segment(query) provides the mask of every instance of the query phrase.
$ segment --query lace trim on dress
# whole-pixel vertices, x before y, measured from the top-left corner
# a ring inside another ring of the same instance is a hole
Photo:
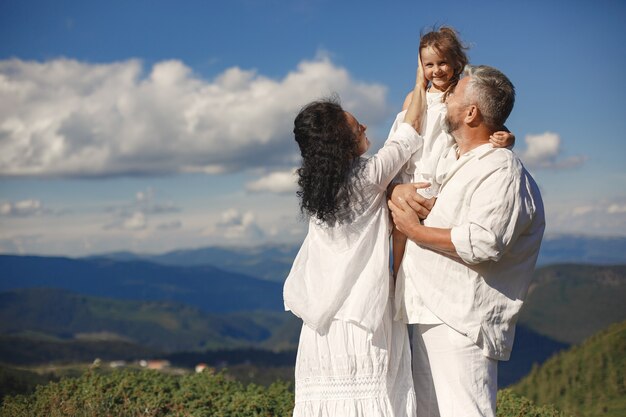
[[[319,377],[307,378],[296,380],[296,392],[297,394],[295,402],[298,403],[310,401],[352,399],[361,399],[382,397],[387,395],[386,390],[386,379],[380,375],[367,375],[365,376],[327,377]]]

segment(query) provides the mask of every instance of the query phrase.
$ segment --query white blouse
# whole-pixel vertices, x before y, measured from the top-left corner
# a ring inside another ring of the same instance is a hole
[[[309,230],[285,283],[283,292],[285,308],[301,318],[306,325],[322,334],[326,332],[331,320],[341,320],[354,323],[373,332],[380,323],[389,298],[389,235],[391,230],[386,198],[386,187],[413,153],[423,146],[423,139],[409,124],[401,123],[377,154],[365,161],[362,169],[353,179],[354,192],[351,199],[348,220],[331,226],[314,218],[309,219]]]

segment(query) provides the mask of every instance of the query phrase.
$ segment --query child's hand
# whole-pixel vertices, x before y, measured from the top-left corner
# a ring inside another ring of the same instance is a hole
[[[511,148],[515,145],[515,136],[513,133],[505,131],[497,131],[492,134],[489,139],[490,143],[497,148],[505,148],[503,147]]]
[[[416,81],[416,84],[420,86],[425,90],[426,89],[428,85],[428,81],[425,77],[420,54],[418,50],[418,69]]]

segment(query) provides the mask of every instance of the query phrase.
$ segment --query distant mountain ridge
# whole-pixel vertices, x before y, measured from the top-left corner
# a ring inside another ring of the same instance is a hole
[[[177,250],[157,255],[145,255],[128,252],[117,252],[90,256],[84,259],[96,259],[101,258],[125,261],[135,261],[139,260],[153,262],[161,265],[180,266],[203,266],[210,265],[221,269],[275,282],[283,282],[287,276],[300,245],[266,245],[264,246],[235,248],[217,247],[209,247]]]
[[[299,249],[299,244],[270,245],[235,248],[229,247],[207,247],[177,250],[156,255],[150,254],[138,254],[130,252],[116,252],[93,255],[83,259],[95,259],[102,258],[123,261],[133,261],[142,260],[170,266],[195,266],[210,265],[225,270],[276,282],[283,282],[290,270],[293,261]],[[554,235],[544,237],[537,265],[538,267],[559,263],[585,263],[599,265],[626,264],[626,237],[595,237],[572,235]]]
[[[544,237],[541,248],[537,264],[538,267],[552,264],[575,263],[580,264],[611,265],[626,264],[626,237],[598,237],[575,235],[549,235]]]
[[[150,262],[134,260],[121,262],[109,259],[77,259],[49,257],[0,255],[0,270],[2,274],[0,281],[0,291],[24,288],[44,287],[65,289],[83,294],[129,300],[158,301],[173,301],[195,306],[207,312],[224,312],[262,310],[283,311],[282,285],[240,274],[226,271],[210,266],[185,267],[160,265]]]

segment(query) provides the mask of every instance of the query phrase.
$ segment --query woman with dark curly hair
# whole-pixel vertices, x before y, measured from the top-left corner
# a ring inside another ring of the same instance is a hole
[[[309,216],[309,230],[284,286],[285,307],[303,320],[295,369],[296,397],[294,416],[411,416],[415,414],[415,395],[411,374],[410,355],[406,325],[392,320],[392,279],[389,272],[389,237],[391,230],[386,200],[386,187],[413,153],[422,146],[423,140],[417,132],[420,128],[425,104],[424,82],[420,64],[414,95],[403,122],[375,155],[369,159],[361,158],[370,146],[365,126],[333,100],[316,101],[305,106],[295,118],[294,135],[302,154],[302,165],[298,171],[300,188],[298,192],[302,212]]]

